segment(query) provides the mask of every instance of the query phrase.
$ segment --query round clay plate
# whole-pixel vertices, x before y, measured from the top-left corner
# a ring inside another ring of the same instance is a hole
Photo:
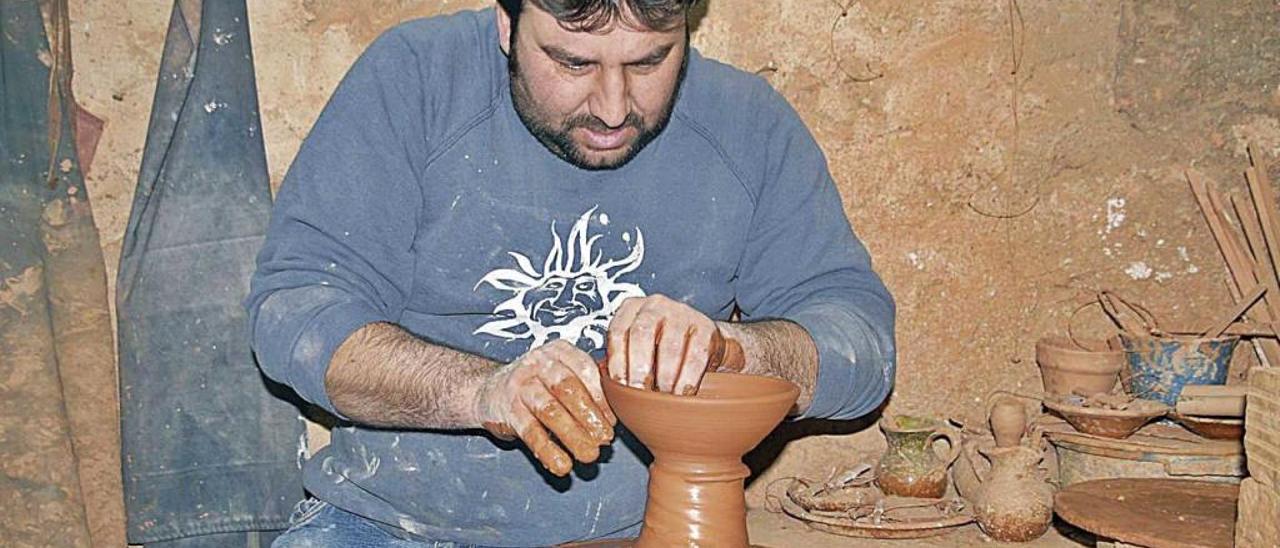
[[[886,539],[909,539],[931,537],[948,533],[973,521],[973,516],[968,512],[948,517],[938,516],[877,524],[857,522],[846,517],[832,514],[808,512],[786,496],[780,497],[781,507],[785,513],[819,531],[850,537]]]

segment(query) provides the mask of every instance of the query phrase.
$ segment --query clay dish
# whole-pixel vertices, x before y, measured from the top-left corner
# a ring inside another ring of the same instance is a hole
[[[1127,363],[1126,353],[1122,350],[1091,350],[1083,348],[1066,337],[1045,337],[1036,342],[1036,360],[1040,368],[1045,392],[1049,394],[1067,395],[1076,394],[1087,396],[1111,391]],[[1080,341],[1091,347],[1106,348],[1106,343],[1099,341]]]
[[[782,511],[816,530],[849,537],[886,539],[914,539],[932,537],[950,533],[974,521],[973,513],[966,508],[950,511],[939,510],[937,506],[948,505],[948,501],[938,500],[936,505],[929,505],[926,499],[888,496],[884,498],[880,506],[887,509],[888,519],[875,519],[872,515],[853,519],[848,511],[838,512],[827,512],[816,510],[806,510],[802,505],[788,497],[783,497],[779,500]],[[896,507],[903,507],[903,510],[892,510]]]
[[[1192,432],[1208,439],[1235,440],[1244,439],[1244,420],[1237,418],[1220,418],[1204,417],[1171,413],[1169,417]]]
[[[1044,404],[1047,408],[1061,416],[1077,430],[1083,433],[1118,439],[1126,438],[1153,419],[1167,414],[1170,408],[1162,403],[1150,400],[1137,399],[1128,404],[1126,409],[1110,409],[1099,407],[1086,407],[1074,403],[1069,399],[1061,397],[1050,397],[1045,399]]]

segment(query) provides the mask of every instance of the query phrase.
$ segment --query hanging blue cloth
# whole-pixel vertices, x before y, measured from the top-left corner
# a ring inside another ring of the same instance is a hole
[[[303,496],[298,464],[304,447],[304,426],[297,408],[276,394],[285,392],[260,375],[250,351],[246,320],[242,305],[269,217],[271,196],[260,122],[245,0],[176,0],[170,21],[139,178],[124,241],[117,286],[124,477],[129,543],[189,546],[249,546],[269,544],[270,537],[256,532],[284,530],[293,507]]]

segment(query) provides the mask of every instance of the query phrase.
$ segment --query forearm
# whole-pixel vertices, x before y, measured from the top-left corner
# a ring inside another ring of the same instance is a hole
[[[812,339],[804,329],[795,323],[783,320],[774,320],[750,323],[716,322],[724,336],[737,340],[742,347],[745,360],[743,373],[777,377],[793,382],[801,388],[797,402],[797,410],[802,413],[807,410],[815,391],[819,362],[817,349]]]
[[[453,429],[482,427],[476,412],[477,394],[483,382],[500,364],[486,359],[425,341],[389,322],[365,325],[347,338],[333,355],[325,379],[325,387],[336,410],[357,423],[382,427],[418,429]]]

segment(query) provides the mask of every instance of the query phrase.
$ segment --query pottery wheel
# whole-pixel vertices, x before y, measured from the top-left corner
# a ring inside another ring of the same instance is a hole
[[[1233,545],[1238,489],[1236,485],[1209,482],[1161,479],[1137,479],[1128,478],[1087,481],[1069,486],[1055,496],[1055,510],[1062,519],[1091,533],[1126,543],[1155,548],[1172,547],[1229,547]]]

